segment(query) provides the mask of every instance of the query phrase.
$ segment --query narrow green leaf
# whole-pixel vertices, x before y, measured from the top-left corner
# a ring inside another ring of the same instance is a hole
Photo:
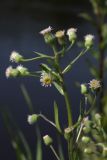
[[[20,87],[21,87],[21,90],[25,99],[26,102],[29,110],[31,114],[32,112],[33,114],[33,105],[30,97],[26,88],[22,83]]]
[[[60,133],[62,132],[61,129],[59,121],[59,119],[58,106],[57,104],[54,100],[54,116],[56,127]]]
[[[60,137],[58,135],[58,144],[59,156],[61,160],[62,160],[66,159],[64,157],[63,149],[62,146],[64,145],[62,145]]]
[[[11,115],[9,111],[5,110],[2,110],[2,114],[3,120],[5,124],[5,126],[8,132],[11,139],[11,143],[16,153],[17,160],[32,160],[32,156],[29,145],[28,144],[22,132],[16,124]]]
[[[42,63],[41,65],[40,63],[40,66],[43,70],[47,72],[51,72],[52,71],[50,67],[46,64]]]
[[[35,53],[40,56],[47,56],[45,54],[34,51],[34,53]]]
[[[53,83],[54,85],[61,95],[64,95],[63,89],[62,88],[58,83],[54,82]]]
[[[36,160],[42,160],[42,145],[40,133],[38,127],[37,129],[37,133],[36,131],[37,135],[37,139],[36,152]]]
[[[95,22],[93,18],[92,20],[92,18],[89,14],[84,12],[85,13],[80,13],[79,16],[80,17],[90,22],[94,25],[95,25]]]

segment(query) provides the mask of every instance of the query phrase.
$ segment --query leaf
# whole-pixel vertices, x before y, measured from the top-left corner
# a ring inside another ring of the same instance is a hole
[[[61,95],[64,95],[64,93],[62,88],[57,82],[53,82],[54,85]]]
[[[40,63],[40,67],[45,71],[48,72],[52,72],[51,68],[46,64],[42,63],[41,65]]]
[[[62,160],[66,159],[64,157],[63,150],[62,146],[64,145],[62,145],[60,137],[57,135],[58,137],[58,144],[59,156],[61,160]]]
[[[56,127],[60,133],[62,132],[61,129],[59,121],[59,119],[58,106],[57,104],[54,100],[54,116]]]
[[[29,95],[27,90],[25,86],[22,84],[21,84],[20,88],[21,86],[21,90],[22,92],[24,97],[29,109],[30,113],[33,113],[33,107],[32,102]]]
[[[42,57],[47,56],[45,54],[34,51],[34,53],[35,53],[41,57],[44,56]]]
[[[41,142],[42,144],[41,139],[40,133],[38,128],[36,129],[37,133],[36,131],[37,135],[37,140],[36,153],[36,160],[42,160],[42,146]]]
[[[89,14],[84,12],[85,13],[80,13],[79,16],[80,17],[90,22],[95,25],[95,22]]]
[[[9,111],[5,110],[2,110],[2,116],[7,130],[9,134],[11,139],[11,143],[16,153],[17,159],[18,160],[32,160],[32,156],[31,151],[27,142],[22,132],[16,124],[14,120],[12,118]]]

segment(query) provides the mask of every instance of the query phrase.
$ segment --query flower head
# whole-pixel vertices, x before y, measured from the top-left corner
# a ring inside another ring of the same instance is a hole
[[[94,79],[90,81],[91,82],[87,84],[89,84],[89,88],[93,89],[94,90],[99,89],[101,86],[100,82],[101,83],[99,80]]]
[[[10,66],[6,69],[5,74],[8,79],[11,75],[13,69],[12,66]]]
[[[23,56],[18,53],[19,52],[13,51],[12,52],[10,56],[10,61],[18,63],[19,62],[23,59]]]
[[[47,86],[51,86],[53,79],[52,75],[49,73],[45,73],[47,72],[43,71],[40,78],[40,83],[41,81],[42,86],[49,87]]]
[[[63,30],[59,30],[61,31],[57,31],[55,35],[57,38],[61,38],[65,36],[64,35],[65,31]]]
[[[52,27],[50,25],[49,27],[41,31],[40,30],[40,34],[44,35],[51,32],[52,31]]]
[[[65,43],[65,34],[64,36],[65,31],[63,30],[59,30],[61,31],[57,31],[55,35],[56,39],[57,37],[58,42],[60,45],[64,45]]]
[[[53,143],[53,139],[48,135],[44,135],[46,136],[43,136],[43,140],[45,145],[48,146],[49,146]]]
[[[94,36],[90,34],[87,34],[85,37],[85,46],[86,48],[90,48],[93,44]]]
[[[33,124],[36,123],[39,117],[39,115],[35,114],[31,114],[33,115],[28,115],[28,116],[27,120],[29,124]]]
[[[20,75],[25,76],[29,74],[29,72],[27,68],[22,66],[23,65],[18,65],[16,69],[19,71]]]
[[[7,78],[11,77],[15,77],[18,76],[19,72],[16,70],[18,69],[16,69],[11,66],[10,66],[6,69],[5,74]]]
[[[72,42],[76,40],[77,36],[76,34],[77,30],[76,28],[71,28],[67,30],[67,34],[69,38],[69,41]]]

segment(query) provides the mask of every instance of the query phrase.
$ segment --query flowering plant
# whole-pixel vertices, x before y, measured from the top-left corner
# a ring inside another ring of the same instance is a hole
[[[53,55],[48,55],[38,52],[34,52],[37,56],[33,58],[27,59],[15,51],[11,53],[10,57],[10,61],[18,63],[41,60],[44,59],[46,60],[46,63],[40,63],[40,71],[30,72],[29,69],[19,64],[16,68],[9,66],[6,70],[6,78],[13,77],[17,77],[21,76],[25,77],[30,76],[40,78],[40,82],[42,86],[47,87],[51,87],[52,84],[65,99],[65,104],[67,113],[65,115],[67,118],[67,122],[66,127],[60,125],[59,114],[59,109],[56,101],[54,101],[54,112],[55,122],[53,122],[46,117],[42,114],[35,114],[29,115],[27,120],[29,124],[33,124],[37,122],[41,118],[43,119],[54,127],[59,135],[66,141],[67,147],[68,152],[66,158],[56,151],[53,145],[54,143],[53,138],[49,135],[44,135],[43,138],[44,144],[50,148],[55,156],[57,160],[62,160],[66,159],[73,160],[88,159],[92,156],[93,157],[101,158],[103,159],[107,158],[107,152],[106,145],[107,136],[104,131],[101,125],[101,116],[97,113],[95,113],[96,99],[101,87],[101,83],[100,80],[94,79],[87,83],[80,85],[81,93],[84,98],[84,105],[80,107],[80,113],[78,119],[76,123],[73,122],[72,107],[69,94],[68,94],[64,77],[70,70],[71,72],[73,66],[78,60],[81,57],[85,54],[92,48],[93,44],[94,36],[90,34],[86,35],[84,39],[84,46],[81,52],[63,68],[60,63],[61,59],[65,59],[64,58],[68,51],[70,51],[77,40],[77,29],[73,28],[68,29],[66,34],[64,30],[57,31],[54,35],[52,32],[52,28],[50,26],[40,32],[43,36],[45,43],[51,47],[53,51]],[[58,50],[57,43],[61,46],[61,50]],[[93,118],[93,112],[95,116]],[[69,46],[67,45],[69,42]]]

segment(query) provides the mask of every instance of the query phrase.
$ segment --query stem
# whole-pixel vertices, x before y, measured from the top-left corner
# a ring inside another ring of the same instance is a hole
[[[68,66],[64,69],[62,73],[64,74],[65,73],[69,71],[74,63],[82,56],[89,50],[87,47],[86,49],[81,51],[77,57],[72,61],[70,62]]]
[[[50,147],[52,151],[57,159],[58,160],[60,160],[60,158],[57,154],[55,150],[52,145]]]
[[[24,62],[27,62],[40,59],[46,58],[49,59],[54,59],[50,56],[42,56],[40,57],[36,57],[28,59],[23,59],[20,61]]]
[[[39,116],[49,123],[56,128],[56,126],[53,122],[46,118],[43,114],[39,114]]]
[[[101,46],[103,42],[103,39],[101,31],[101,27],[100,26],[98,30],[99,38],[99,50],[100,54],[99,63],[99,77],[102,83],[102,89],[100,93],[100,102],[99,100],[100,104],[99,105],[100,109],[99,107],[101,113],[103,109],[103,106],[102,101],[104,94],[104,53],[105,55],[104,51],[105,51],[104,47]]]
[[[65,86],[63,86],[64,96],[67,110],[68,120],[68,126],[71,127],[72,125],[72,117],[71,106],[68,94],[65,88]]]

